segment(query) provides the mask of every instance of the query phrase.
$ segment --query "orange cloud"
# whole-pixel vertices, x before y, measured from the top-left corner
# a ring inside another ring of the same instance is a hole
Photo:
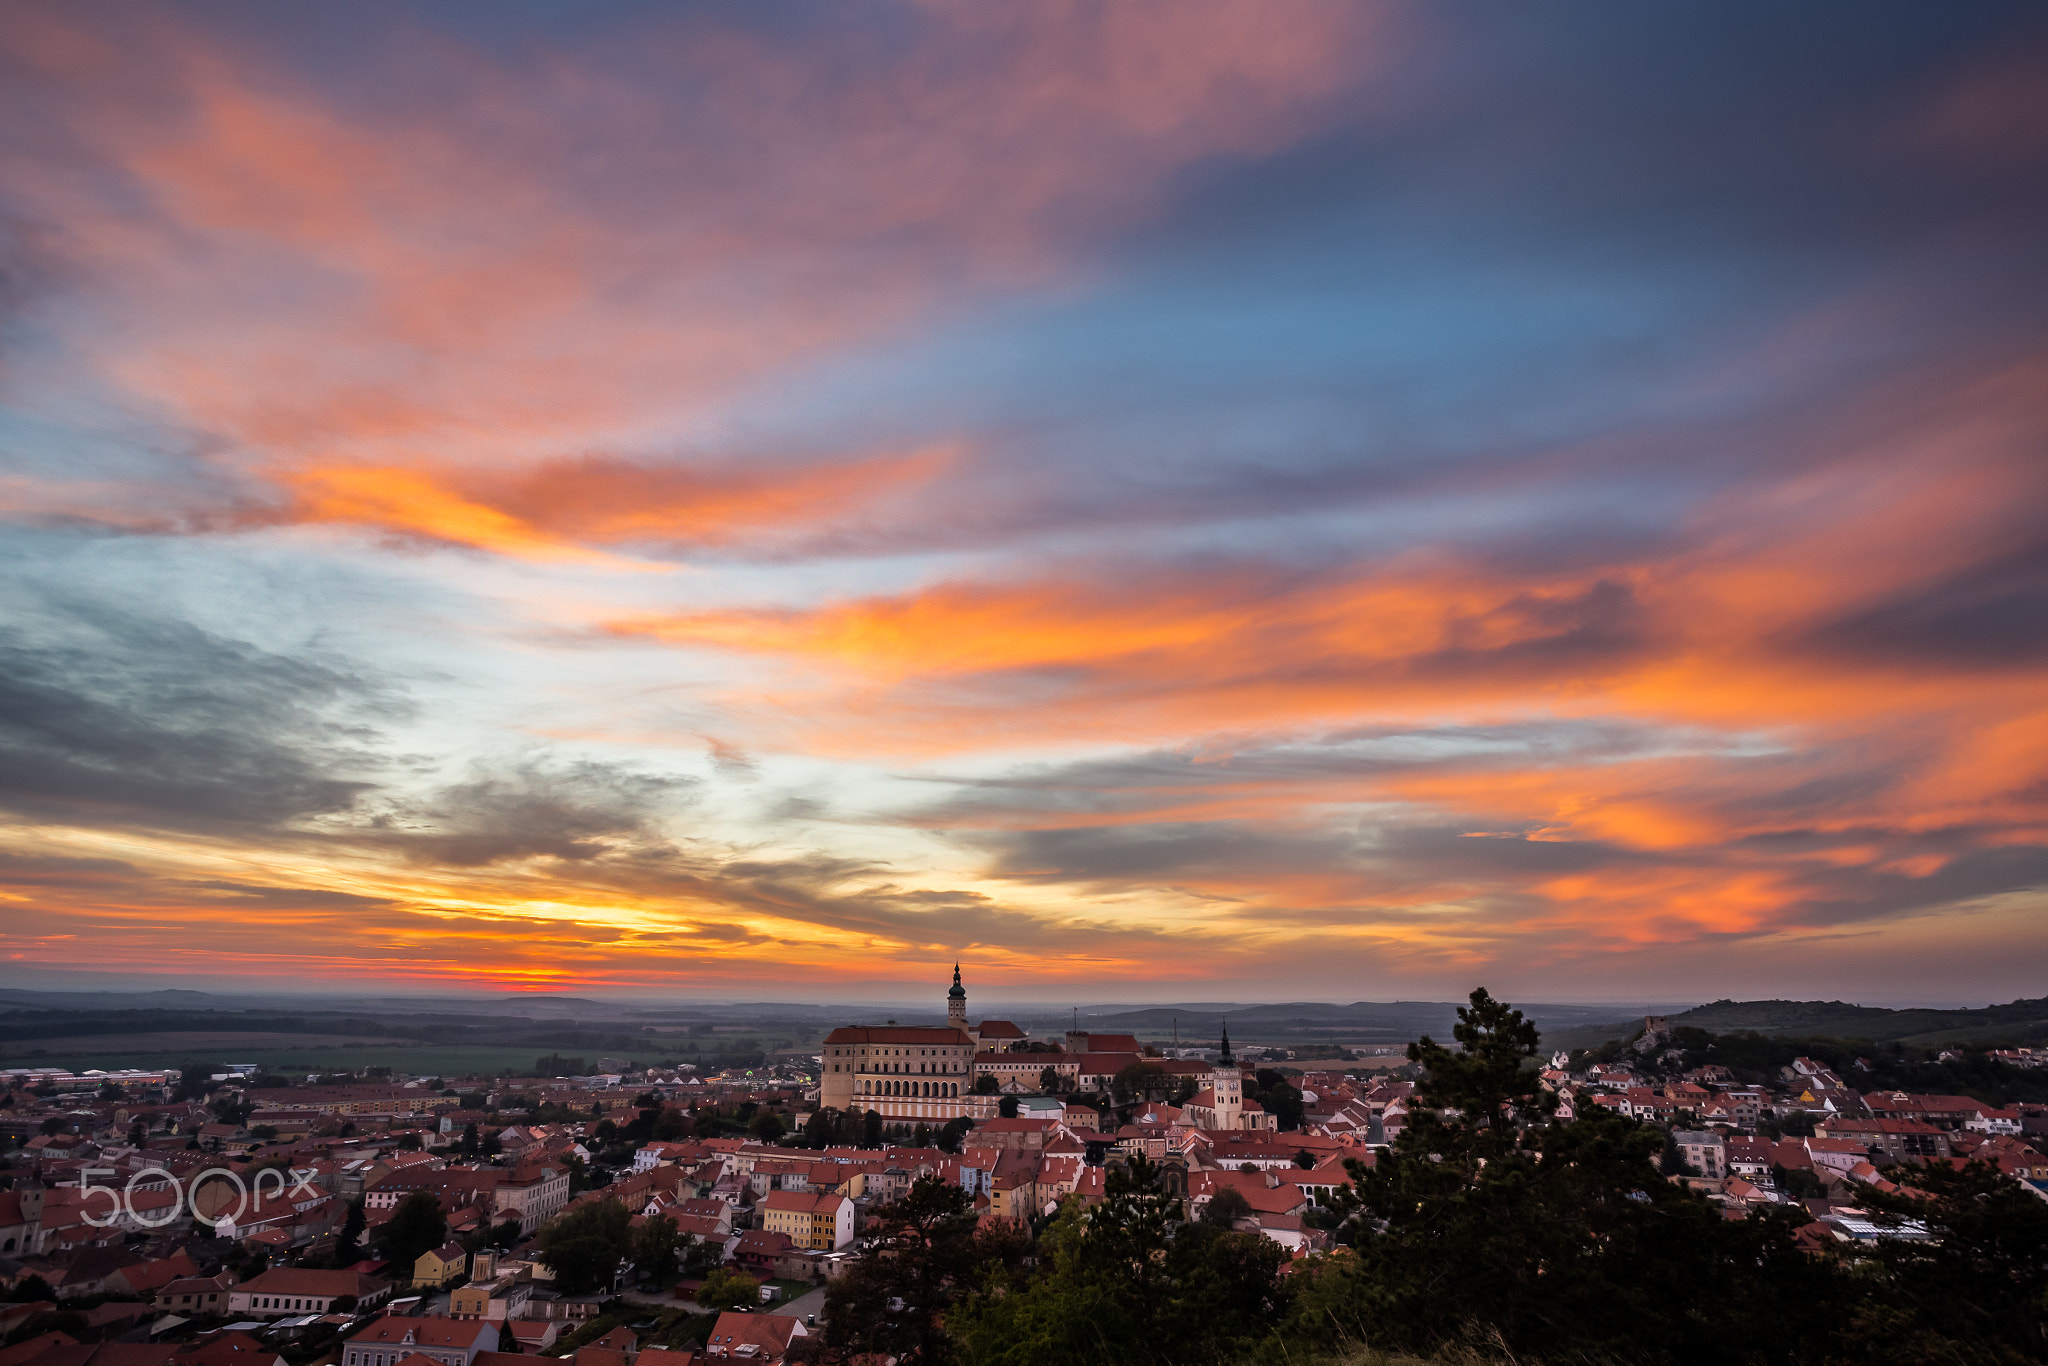
[[[1289,920],[1316,908],[1408,943],[1450,934],[1464,953],[1496,952],[1528,935],[1565,935],[1586,951],[1625,951],[1710,937],[1800,934],[2026,884],[2046,829],[2039,776],[2048,770],[2048,657],[1996,635],[1996,658],[1971,656],[1972,612],[2011,626],[2006,594],[2039,592],[2039,532],[2023,515],[2048,491],[2028,445],[2043,416],[2035,363],[1957,384],[1916,416],[1858,414],[1796,477],[1749,482],[1703,510],[1690,541],[1640,558],[1511,572],[1438,553],[1305,573],[1246,562],[1169,567],[1094,562],[1040,577],[946,581],[907,593],[783,608],[644,615],[609,622],[610,634],[781,660],[783,742],[839,755],[955,756],[1065,745],[1175,746],[1209,735],[1226,755],[1203,773],[1175,767],[1164,781],[1044,773],[908,819],[1005,852],[990,875],[1104,895],[1202,898]],[[1565,724],[1630,725],[1670,741],[1608,756],[1462,753],[1444,761],[1297,769],[1275,759],[1237,774],[1226,754],[1366,729]],[[1473,835],[1466,856],[1353,841],[1342,831],[1361,819],[1383,832],[1450,823]]]
[[[365,58],[346,96],[291,82],[259,54],[158,16],[102,31],[60,9],[25,16],[6,46],[67,136],[60,146],[20,146],[12,167],[25,212],[59,222],[90,283],[86,306],[66,315],[71,362],[193,432],[221,465],[286,490],[307,513],[526,556],[563,557],[554,540],[705,539],[832,512],[863,481],[892,476],[884,461],[793,478],[731,474],[746,453],[714,451],[673,473],[594,451],[705,450],[699,434],[741,396],[833,350],[892,336],[957,292],[1044,280],[1071,269],[1077,231],[1125,222],[1190,161],[1272,149],[1314,128],[1321,104],[1372,66],[1375,11],[1321,0],[1208,0],[1175,4],[1050,4],[1002,15],[948,5],[915,10],[885,48],[865,36],[766,37],[699,16],[667,15],[531,68],[420,30]],[[847,40],[867,50],[857,75],[844,59]]]
[[[1914,717],[1962,735],[2002,736],[1967,764],[1985,780],[2019,783],[2034,764],[2041,671],[2032,664],[1984,668],[1906,639],[1917,616],[1950,608],[1912,605],[1949,578],[1986,575],[2039,538],[2028,512],[2048,497],[2048,477],[2030,443],[2048,414],[2038,361],[1970,380],[1941,375],[1902,409],[1848,418],[1795,477],[1744,482],[1700,510],[1688,542],[1624,560],[1505,572],[1440,551],[1303,572],[1245,560],[1170,568],[1104,558],[1046,575],[942,582],[910,592],[806,607],[635,615],[605,623],[610,635],[787,659],[794,696],[831,696],[867,722],[914,721],[879,732],[877,743],[928,750],[1004,743],[1007,715],[1028,698],[1028,725],[1048,735],[1153,740],[1298,727],[1545,715],[1622,717],[1735,732],[1836,729]]]
[[[555,461],[505,475],[483,470],[439,473],[401,467],[314,467],[286,475],[295,500],[280,513],[249,514],[244,520],[360,525],[526,559],[615,564],[613,557],[584,548],[597,545],[718,546],[792,527],[818,528],[934,477],[951,461],[951,450],[938,450],[817,467],[712,471],[648,466],[597,458]]]

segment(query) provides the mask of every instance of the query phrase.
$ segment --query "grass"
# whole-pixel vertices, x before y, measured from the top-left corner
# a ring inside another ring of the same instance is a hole
[[[782,1307],[806,1294],[815,1288],[809,1281],[774,1279],[764,1283],[780,1288],[782,1293],[780,1299],[761,1307],[770,1312],[779,1312]]]

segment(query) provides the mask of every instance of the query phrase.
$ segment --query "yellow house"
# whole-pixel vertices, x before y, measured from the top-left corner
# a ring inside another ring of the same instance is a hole
[[[414,1263],[412,1280],[415,1287],[443,1287],[466,1275],[467,1255],[459,1242],[451,1240],[439,1247],[422,1254]]]
[[[758,1207],[765,1232],[786,1234],[797,1247],[814,1250],[833,1250],[853,1241],[854,1206],[852,1202],[839,1194],[816,1192],[774,1191]]]

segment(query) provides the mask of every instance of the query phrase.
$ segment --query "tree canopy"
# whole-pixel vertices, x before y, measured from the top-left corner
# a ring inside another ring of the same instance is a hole
[[[722,1267],[712,1271],[697,1294],[697,1302],[708,1310],[732,1310],[758,1307],[760,1282],[738,1270]]]
[[[1019,1264],[1029,1248],[1028,1234],[1006,1220],[977,1221],[972,1197],[964,1190],[929,1176],[917,1180],[901,1200],[873,1212],[867,1230],[870,1251],[827,1288],[824,1345],[842,1358],[866,1354],[878,1359],[893,1356],[906,1366],[930,1366],[955,1360],[953,1340],[945,1325],[960,1296],[977,1286],[991,1268]]]
[[[590,1199],[549,1220],[540,1231],[539,1243],[546,1265],[555,1273],[556,1287],[565,1293],[584,1293],[600,1288],[609,1289],[614,1276],[630,1249],[630,1211],[616,1199]]]
[[[390,1219],[379,1225],[372,1236],[373,1243],[381,1255],[393,1263],[398,1275],[409,1275],[414,1262],[424,1253],[441,1245],[447,1239],[447,1221],[439,1201],[430,1191],[417,1190],[407,1194],[397,1205]]]
[[[1237,1233],[1213,1224],[1178,1222],[1179,1201],[1166,1194],[1152,1165],[1140,1156],[1107,1174],[1104,1199],[1091,1209],[1071,1201],[1042,1236],[1032,1265],[993,1271],[947,1320],[967,1366],[1055,1366],[1062,1363],[1131,1363],[1142,1366],[1228,1361],[1246,1355],[1271,1336],[1272,1322],[1285,1305],[1278,1272],[1288,1255],[1278,1244],[1258,1234]]]

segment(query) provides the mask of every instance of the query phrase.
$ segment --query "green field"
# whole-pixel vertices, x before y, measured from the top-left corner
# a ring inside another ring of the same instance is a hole
[[[180,1067],[190,1062],[253,1063],[291,1076],[326,1070],[356,1070],[371,1066],[386,1066],[407,1074],[452,1076],[473,1074],[494,1075],[509,1067],[516,1072],[531,1072],[537,1058],[559,1050],[530,1046],[411,1045],[395,1042],[389,1044],[286,1047],[219,1045],[204,1050],[83,1052],[67,1049],[36,1056],[16,1050],[5,1055],[5,1066],[63,1067],[71,1070],[132,1068],[147,1069]]]
[[[316,1042],[318,1035],[236,1035],[233,1031],[160,1035],[138,1034],[100,1040],[79,1036],[44,1041],[20,1040],[0,1044],[0,1067],[59,1067],[71,1070],[180,1067],[191,1062],[252,1063],[287,1074],[384,1066],[413,1075],[497,1075],[509,1068],[516,1074],[531,1073],[538,1059],[552,1054],[581,1058],[594,1070],[600,1057],[622,1057],[646,1066],[668,1061],[713,1066],[721,1051],[762,1051],[770,1045],[799,1042],[802,1036],[793,1030],[720,1033],[689,1038],[647,1037],[631,1050],[531,1043],[511,1045],[445,1044],[345,1037],[333,1043]],[[696,1043],[699,1052],[686,1052],[684,1043]]]

